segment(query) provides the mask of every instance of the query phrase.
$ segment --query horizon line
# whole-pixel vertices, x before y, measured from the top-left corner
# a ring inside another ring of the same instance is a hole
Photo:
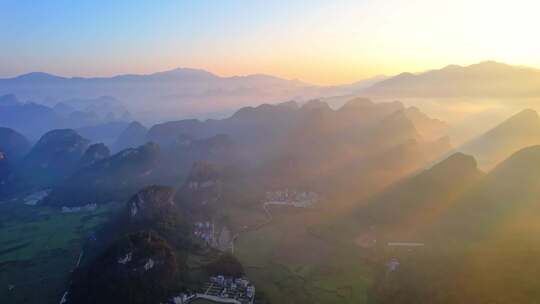
[[[69,80],[70,79],[99,79],[114,78],[126,76],[150,76],[163,73],[173,72],[179,70],[189,70],[207,73],[219,78],[226,79],[248,77],[261,76],[274,78],[287,81],[296,81],[310,86],[323,87],[330,87],[346,85],[381,77],[391,78],[405,73],[409,73],[417,75],[431,71],[440,70],[449,67],[458,67],[463,68],[484,63],[494,63],[507,65],[512,67],[539,70],[537,67],[525,65],[516,65],[490,59],[488,59],[467,65],[451,64],[447,64],[441,67],[414,72],[408,71],[404,71],[390,75],[386,75],[382,73],[375,74],[367,77],[350,82],[346,82],[338,84],[321,84],[310,82],[297,78],[288,78],[277,75],[265,73],[253,73],[243,74],[223,75],[203,68],[180,66],[168,69],[145,73],[118,73],[107,75],[77,76],[71,75],[64,75],[42,71],[31,71],[10,76],[6,76],[0,77],[0,80],[10,80],[34,74],[40,74]]]

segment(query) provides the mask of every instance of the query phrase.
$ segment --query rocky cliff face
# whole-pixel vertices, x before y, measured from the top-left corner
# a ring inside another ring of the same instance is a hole
[[[127,210],[129,213],[129,218],[131,222],[149,221],[153,221],[162,217],[164,213],[171,212],[174,207],[173,197],[174,195],[174,189],[162,186],[149,186],[136,194],[128,201]]]
[[[13,169],[7,157],[7,154],[1,151],[0,152],[0,197],[5,198],[11,193],[12,193],[16,190],[13,184],[15,176],[14,175]]]
[[[176,192],[174,188],[166,186],[152,185],[143,188],[134,195],[128,200],[122,215],[120,219],[121,223],[121,234],[128,234],[143,230],[150,230],[154,231],[169,242],[174,247],[182,250],[190,247],[191,237],[191,225],[189,219],[185,210],[177,204],[174,196]]]
[[[173,248],[160,236],[152,232],[145,231],[129,235],[117,241],[101,256],[88,266],[78,270],[74,275],[73,284],[68,295],[68,303],[142,303],[162,303],[170,297],[176,286],[176,277],[180,269],[177,263],[177,258]]]
[[[153,185],[146,187],[139,191],[128,200],[120,216],[116,218],[106,238],[113,240],[106,251],[96,259],[75,272],[73,276],[73,283],[69,292],[69,303],[163,303],[174,294],[178,294],[185,287],[183,273],[186,267],[186,252],[192,248],[191,230],[192,224],[187,217],[176,204],[173,198],[175,191],[170,187]]]
[[[221,197],[223,168],[214,163],[206,161],[196,161],[193,164],[183,185],[178,192],[176,197],[181,205],[192,213],[197,213],[210,214],[213,209]]]
[[[106,158],[110,157],[110,152],[109,148],[104,144],[102,143],[98,143],[90,146],[88,148],[85,152],[81,159],[80,159],[78,167],[81,168],[89,166],[97,162]]]

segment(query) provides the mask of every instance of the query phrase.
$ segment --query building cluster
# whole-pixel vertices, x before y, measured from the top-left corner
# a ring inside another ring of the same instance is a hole
[[[388,272],[393,272],[397,270],[400,265],[400,263],[398,259],[394,257],[393,257],[386,263],[387,271]]]
[[[38,204],[41,200],[47,196],[50,192],[49,190],[43,190],[36,192],[29,195],[24,198],[24,204],[31,206],[34,206]]]
[[[189,303],[194,300],[197,296],[197,294],[193,294],[183,293],[177,296],[173,297],[168,303],[173,304],[182,304]]]
[[[244,278],[237,278],[229,277],[221,275],[217,275],[210,278],[210,283],[206,286],[205,294],[207,295],[214,296],[225,299],[233,299],[243,304],[253,303],[255,296],[255,287],[248,279]]]
[[[192,181],[188,182],[188,188],[195,191],[204,189],[209,188],[214,186],[219,182],[215,180],[207,180],[205,181],[200,182],[198,181]]]
[[[247,278],[235,278],[222,275],[215,276],[211,276],[209,281],[201,286],[200,292],[192,293],[194,292],[182,293],[170,299],[169,303],[174,304],[181,304],[190,303],[197,300],[207,300],[214,303],[235,304],[253,304],[255,300],[255,287]]]
[[[125,264],[131,261],[132,259],[132,252],[130,252],[125,255],[126,256],[119,257],[117,262],[120,264]]]
[[[319,200],[319,196],[316,192],[306,191],[301,191],[285,189],[286,190],[282,190],[272,191],[266,192],[265,203],[280,205],[291,205],[295,207],[302,207],[306,208],[313,207],[317,204]]]
[[[67,206],[62,207],[61,210],[64,213],[72,213],[84,211],[93,211],[98,208],[96,203],[91,203],[83,206],[69,207],[65,207]]]
[[[200,239],[205,242],[209,245],[211,245],[213,241],[214,229],[213,224],[212,224],[208,221],[204,222],[196,222],[194,225],[193,233],[195,237]]]
[[[422,247],[426,244],[418,242],[417,242],[388,242],[387,245],[391,247]]]

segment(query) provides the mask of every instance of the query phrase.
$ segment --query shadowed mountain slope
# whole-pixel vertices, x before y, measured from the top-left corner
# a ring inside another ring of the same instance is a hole
[[[51,131],[42,136],[23,160],[21,171],[24,176],[32,184],[39,186],[50,186],[61,181],[65,177],[74,172],[80,159],[87,148],[89,144],[88,140],[82,137],[76,132],[70,129],[61,129]]]
[[[418,240],[419,235],[423,235],[431,230],[432,225],[448,212],[460,198],[479,182],[484,175],[477,167],[475,159],[471,156],[460,153],[456,153],[418,174],[395,184],[373,198],[366,207],[359,210],[360,217],[378,232],[380,239],[395,241],[404,241]]]
[[[540,118],[535,110],[526,109],[514,115],[497,126],[476,138],[468,142],[457,150],[473,155],[478,161],[481,167],[489,169],[493,167],[499,162],[521,149],[531,145],[540,144]]]
[[[28,140],[21,134],[12,129],[0,127],[0,149],[5,155],[7,157],[14,160],[18,160],[27,154],[30,150],[30,144]]]
[[[77,171],[62,183],[56,187],[54,187],[52,191],[44,200],[46,204],[58,206],[73,206],[91,203],[103,203],[116,200],[121,200],[125,199],[142,187],[151,184],[153,176],[152,174],[156,167],[159,160],[160,149],[158,145],[151,143],[135,148],[130,148],[96,162]]]
[[[112,146],[113,151],[117,152],[124,149],[136,147],[145,143],[147,136],[148,129],[138,122],[134,121],[129,124],[122,132],[116,140]]]

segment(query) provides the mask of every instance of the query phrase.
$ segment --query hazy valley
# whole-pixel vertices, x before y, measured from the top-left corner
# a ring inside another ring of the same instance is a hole
[[[538,97],[536,90],[521,85],[526,78],[533,86],[539,71],[489,62],[467,67],[451,66],[417,75],[403,74],[370,83],[324,87],[267,76],[221,77],[199,70],[182,69],[148,75],[125,75],[109,78],[66,78],[36,73],[0,80],[0,135],[0,285],[1,303],[174,303],[205,301],[200,295],[222,297],[216,286],[230,291],[234,283],[236,300],[258,303],[401,303],[526,302],[536,298],[537,243],[535,239],[539,176],[536,166],[540,158],[540,116],[523,101]],[[452,100],[461,98],[479,106],[472,110],[449,111],[464,104]],[[226,283],[228,277],[245,280]],[[505,83],[504,95],[498,82]],[[446,117],[435,115],[449,110]],[[493,99],[497,107],[485,102]]]

